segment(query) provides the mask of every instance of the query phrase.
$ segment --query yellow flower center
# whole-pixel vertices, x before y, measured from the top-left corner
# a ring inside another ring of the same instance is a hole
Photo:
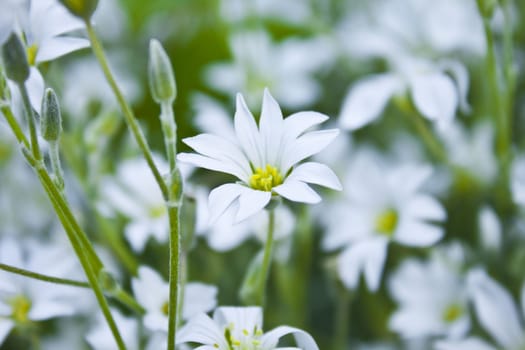
[[[376,231],[386,236],[391,237],[394,233],[398,223],[398,216],[397,212],[393,209],[388,209],[383,212],[376,218],[375,227]]]
[[[162,206],[153,206],[148,209],[148,213],[150,217],[150,218],[157,219],[163,217],[166,213],[166,209],[164,205],[160,205]]]
[[[272,188],[277,186],[283,183],[283,177],[279,172],[277,168],[270,165],[266,165],[265,169],[261,168],[256,168],[254,174],[250,177],[249,184],[253,189],[270,192]]]
[[[31,308],[31,301],[27,297],[22,295],[18,295],[11,300],[10,304],[12,308],[12,315],[13,320],[19,323],[27,323],[29,320],[28,315]]]
[[[447,323],[451,323],[455,321],[462,315],[463,311],[462,307],[460,305],[456,304],[451,304],[444,310],[443,315],[443,320]]]
[[[169,304],[167,300],[163,305],[161,311],[162,309],[162,313],[167,316],[169,313]]]
[[[27,57],[29,65],[34,66],[36,62],[36,56],[38,51],[38,47],[35,43],[27,48]]]
[[[225,337],[227,342],[229,346],[229,350],[260,350],[261,343],[260,338],[262,337],[263,333],[262,329],[255,327],[252,331],[245,329],[241,330],[242,334],[241,339],[236,339],[233,335],[234,324],[230,323],[226,328],[224,332]],[[213,346],[218,348],[217,343]]]

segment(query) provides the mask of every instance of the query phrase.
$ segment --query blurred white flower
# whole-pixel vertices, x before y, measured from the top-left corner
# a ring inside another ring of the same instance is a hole
[[[114,337],[111,331],[100,312],[93,326],[85,336],[86,341],[87,341],[93,350],[107,350],[116,349],[117,347]],[[126,349],[133,350],[137,350],[141,349],[140,344],[138,322],[136,318],[130,317],[126,317],[117,310],[115,309],[110,309],[116,324],[126,346]]]
[[[132,279],[132,288],[138,302],[147,310],[143,320],[145,327],[152,331],[158,331],[167,332],[168,328],[168,312],[169,286],[155,270],[145,266],[140,266],[138,278]],[[197,314],[210,311],[214,309],[217,303],[216,299],[218,290],[215,286],[197,282],[190,282],[185,284],[182,306],[182,319],[186,320]]]
[[[520,156],[515,159],[512,166],[511,173],[511,189],[512,195],[514,202],[520,205],[525,205],[525,156]]]
[[[220,0],[220,8],[222,17],[228,21],[241,21],[251,17],[277,19],[288,22],[295,23],[300,23],[306,20],[313,14],[309,3],[301,0],[290,0],[286,1],[272,0],[257,0],[248,2],[241,0]]]
[[[414,259],[405,260],[400,267],[389,279],[389,291],[399,307],[390,318],[389,328],[405,338],[426,338],[434,336],[441,336],[456,338],[464,335],[470,329],[470,320],[467,303],[467,287],[456,263],[439,254],[433,254],[430,260],[425,262]],[[449,247],[444,247],[440,249],[449,249]]]
[[[230,44],[234,62],[212,64],[206,71],[205,76],[206,82],[215,89],[226,92],[232,96],[237,92],[243,93],[250,108],[259,108],[261,101],[260,91],[267,86],[275,95],[282,105],[287,108],[294,109],[310,105],[315,102],[321,93],[321,89],[313,74],[328,63],[333,57],[331,46],[326,39],[320,38],[307,40],[289,39],[280,43],[273,43],[267,33],[263,31],[237,33],[232,36]]]
[[[458,105],[467,113],[470,109],[466,99],[468,88],[468,72],[460,62],[448,60],[439,61],[435,63],[427,60],[407,56],[398,58],[391,63],[392,67],[390,72],[370,76],[356,82],[349,90],[343,102],[340,117],[340,123],[343,128],[351,130],[360,128],[372,122],[380,117],[389,100],[398,95],[401,99],[408,93],[415,107],[424,117],[436,123],[440,129],[448,129],[455,116]]]
[[[501,248],[502,244],[502,227],[500,222],[496,213],[492,208],[488,206],[483,206],[478,215],[478,226],[480,243],[482,248],[489,252],[499,252]]]
[[[134,158],[120,163],[115,176],[102,179],[100,197],[98,207],[104,215],[111,216],[117,212],[125,215],[130,221],[127,225],[124,232],[125,236],[135,251],[139,252],[143,250],[149,238],[154,237],[161,243],[167,241],[169,231],[166,206],[160,190],[144,158]],[[164,160],[155,156],[155,163],[162,172],[167,171],[168,167]]]
[[[203,344],[199,349],[216,349],[221,350],[242,349],[265,350],[290,349],[317,350],[319,349],[313,338],[307,333],[299,329],[287,326],[280,326],[266,333],[262,331],[262,309],[258,307],[220,307],[214,311],[213,319],[205,314],[201,314],[194,317],[184,326],[180,330],[177,336],[177,343],[180,344],[191,342]],[[277,347],[280,338],[288,334],[293,334],[297,343],[297,348],[287,348]]]
[[[323,241],[323,249],[328,250],[343,249],[338,258],[338,271],[341,279],[347,288],[353,289],[357,287],[360,273],[363,272],[369,289],[374,291],[378,289],[384,264],[387,256],[387,245],[392,241],[402,245],[417,247],[429,247],[442,238],[444,233],[443,228],[436,224],[445,220],[447,214],[439,201],[427,194],[422,193],[421,188],[432,172],[431,168],[425,165],[405,164],[387,165],[377,154],[367,151],[361,151],[355,155],[346,178],[344,196],[330,205],[322,219],[327,231]]]
[[[24,22],[28,14],[29,0],[5,0],[0,2],[0,45],[2,45],[7,39],[13,30],[16,26],[18,22]]]
[[[85,298],[84,290],[70,286],[56,285],[50,287],[49,283],[6,272],[0,270],[0,345],[13,328],[26,326],[32,323],[57,317],[73,315],[77,310],[74,299]],[[76,263],[74,256],[60,247],[51,246],[43,243],[30,241],[20,242],[6,236],[0,242],[0,262],[24,269],[57,277],[66,277],[75,272]]]
[[[317,203],[321,200],[320,196],[306,184],[311,183],[338,190],[342,188],[335,174],[323,164],[312,162],[307,162],[294,167],[299,162],[325,148],[338,135],[338,130],[306,131],[311,127],[325,121],[329,117],[315,112],[300,112],[290,116],[284,120],[279,106],[267,90],[265,90],[261,116],[259,126],[245,104],[242,95],[238,94],[236,111],[234,121],[236,141],[210,134],[203,134],[182,140],[200,154],[182,153],[177,156],[179,160],[199,167],[235,175],[242,182],[224,184],[211,191],[209,198],[210,221],[215,222],[233,202],[238,202],[239,206],[234,221],[239,222],[262,210],[270,201],[275,194],[296,202]]]
[[[56,0],[30,0],[27,14],[21,14],[15,7],[11,8],[11,16],[14,17],[16,22],[15,29],[25,40],[28,60],[31,67],[30,75],[26,83],[31,104],[35,110],[39,111],[44,91],[44,80],[41,74],[36,67],[41,63],[52,60],[72,52],[89,46],[89,42],[87,39],[71,35],[67,35],[84,27],[83,22],[69,13],[65,7]],[[21,100],[16,88],[12,88],[14,104],[18,104]]]
[[[524,305],[525,301],[525,286],[521,289],[521,302],[522,306],[520,310],[513,300],[509,292],[504,289],[501,285],[494,280],[483,270],[479,269],[475,269],[469,273],[467,282],[469,286],[469,291],[479,323],[495,342],[496,347],[483,340],[476,337],[468,337],[467,339],[456,341],[441,341],[436,344],[436,349],[441,350],[494,350],[498,349],[513,350],[520,350],[524,348],[525,344],[525,330],[523,326],[523,317],[525,309]]]

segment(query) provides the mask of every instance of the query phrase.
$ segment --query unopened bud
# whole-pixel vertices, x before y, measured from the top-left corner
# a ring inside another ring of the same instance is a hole
[[[96,9],[98,4],[98,0],[60,0],[61,3],[68,9],[70,13],[85,20],[89,20],[93,14]]]
[[[149,61],[148,68],[150,88],[153,98],[157,103],[166,102],[174,102],[177,93],[174,73],[171,64],[170,60],[159,41],[154,39],[151,39],[149,47]]]
[[[17,83],[22,84],[28,79],[30,71],[25,48],[18,36],[14,33],[12,33],[2,47],[2,57],[7,77]]]
[[[62,130],[62,125],[61,114],[58,99],[55,93],[51,88],[47,88],[45,92],[44,97],[42,102],[41,115],[41,133],[43,138],[48,141],[57,141],[60,137]]]
[[[118,291],[119,287],[119,285],[112,273],[103,268],[99,271],[98,276],[98,281],[103,291],[109,295],[113,295],[114,294]]]

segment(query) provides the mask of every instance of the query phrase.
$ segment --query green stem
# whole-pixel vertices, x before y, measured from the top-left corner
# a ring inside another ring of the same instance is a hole
[[[60,163],[59,146],[58,141],[49,141],[49,155],[51,163],[52,171],[54,176],[55,182],[59,190],[63,192],[65,185],[63,171]]]
[[[176,342],[176,330],[178,322],[178,314],[177,310],[178,306],[179,277],[180,265],[180,235],[179,206],[172,206],[173,202],[168,205],[168,212],[170,229],[169,246],[170,244],[169,257],[169,297],[168,320],[168,350],[174,350]]]
[[[137,313],[141,315],[145,314],[145,310],[133,297],[123,290],[124,289],[119,288],[116,292],[111,295],[128,307]]]
[[[129,105],[126,101],[115,80],[111,71],[102,46],[98,39],[93,27],[89,20],[86,20],[85,23],[92,49],[102,69],[106,79],[115,95],[120,106],[128,126],[134,137],[146,160],[155,179],[158,184],[165,199],[168,199],[168,188],[154,162],[153,157],[146,140]]]
[[[6,120],[14,134],[18,142],[22,144],[28,149],[30,148],[30,144],[19,125],[14,116],[11,109],[8,105],[1,105],[0,110],[3,114],[5,116]]]
[[[270,266],[272,258],[272,250],[274,241],[275,219],[275,210],[270,208],[269,213],[268,231],[265,245],[261,273],[260,277],[261,279],[260,288],[259,292],[257,305],[264,307],[266,296],[267,283],[269,278],[269,274]]]
[[[16,267],[9,265],[0,263],[0,270],[3,270],[12,273],[39,280],[52,283],[72,286],[86,288],[90,288],[89,283],[85,282],[72,280],[68,279],[54,277],[34,272]]]
[[[348,347],[348,334],[350,318],[350,307],[352,298],[352,294],[348,291],[341,287],[340,286],[338,293],[338,303],[337,303],[334,321],[335,322],[334,327],[335,331],[334,338],[334,344],[333,349],[344,349]]]
[[[446,152],[441,144],[438,140],[433,132],[431,131],[423,117],[416,111],[414,109],[413,113],[407,113],[412,121],[417,131],[428,149],[433,155],[437,160],[445,164],[448,164],[448,160]]]
[[[30,102],[27,90],[24,84],[17,84],[22,97],[24,108],[24,110],[29,127],[30,132],[31,148],[33,156],[36,160],[41,160],[42,157],[39,145],[34,114],[33,109]]]

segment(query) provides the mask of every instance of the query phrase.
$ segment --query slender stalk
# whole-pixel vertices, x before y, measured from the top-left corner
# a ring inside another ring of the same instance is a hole
[[[9,125],[18,142],[24,145],[28,149],[30,148],[30,144],[23,132],[21,128],[13,114],[11,109],[9,105],[1,104],[0,110],[5,117],[7,122]]]
[[[170,244],[169,259],[169,297],[168,320],[168,350],[174,350],[176,342],[176,330],[178,322],[178,314],[177,310],[178,304],[179,281],[180,261],[180,235],[179,206],[168,206],[168,212],[170,229],[169,246]]]
[[[73,286],[75,287],[90,288],[89,283],[85,282],[67,279],[54,277],[34,272],[16,267],[6,264],[0,263],[0,270],[6,271],[12,273],[39,280],[51,283],[58,284]]]
[[[336,307],[336,311],[334,314],[334,329],[335,329],[333,349],[343,349],[348,347],[348,334],[350,319],[350,307],[352,298],[352,294],[348,291],[341,287],[340,286],[338,293],[338,303]]]
[[[176,167],[176,142],[177,138],[176,134],[177,130],[172,106],[170,102],[165,101],[161,103],[161,115],[160,117],[164,136],[166,151],[171,171],[174,171]]]
[[[49,141],[49,155],[52,169],[55,181],[58,188],[62,193],[65,187],[64,176],[63,171],[60,163],[59,146],[57,141]]]
[[[264,308],[266,296],[266,290],[272,256],[272,251],[274,239],[275,221],[275,213],[274,209],[270,209],[269,214],[268,231],[265,245],[262,265],[261,272],[261,281],[260,285],[261,287],[259,291],[257,304]]]
[[[126,122],[145,158],[149,167],[152,172],[155,179],[158,184],[165,199],[168,199],[168,188],[159,171],[154,162],[153,157],[143,133],[142,132],[130,107],[126,101],[115,80],[111,71],[101,43],[100,43],[92,25],[88,19],[85,23],[92,49],[112,90],[116,97],[125,118]]]
[[[27,90],[24,84],[17,84],[22,97],[26,118],[28,123],[30,132],[31,148],[33,156],[37,160],[41,160],[42,157],[39,145],[34,114],[29,98]]]
[[[145,309],[130,295],[122,289],[120,287],[116,292],[111,295],[114,297],[125,305],[132,309],[132,310],[141,315],[145,314]]]
[[[445,164],[448,164],[447,154],[442,145],[438,140],[435,135],[430,129],[422,116],[415,110],[412,112],[407,113],[417,131],[428,149],[437,160]]]

